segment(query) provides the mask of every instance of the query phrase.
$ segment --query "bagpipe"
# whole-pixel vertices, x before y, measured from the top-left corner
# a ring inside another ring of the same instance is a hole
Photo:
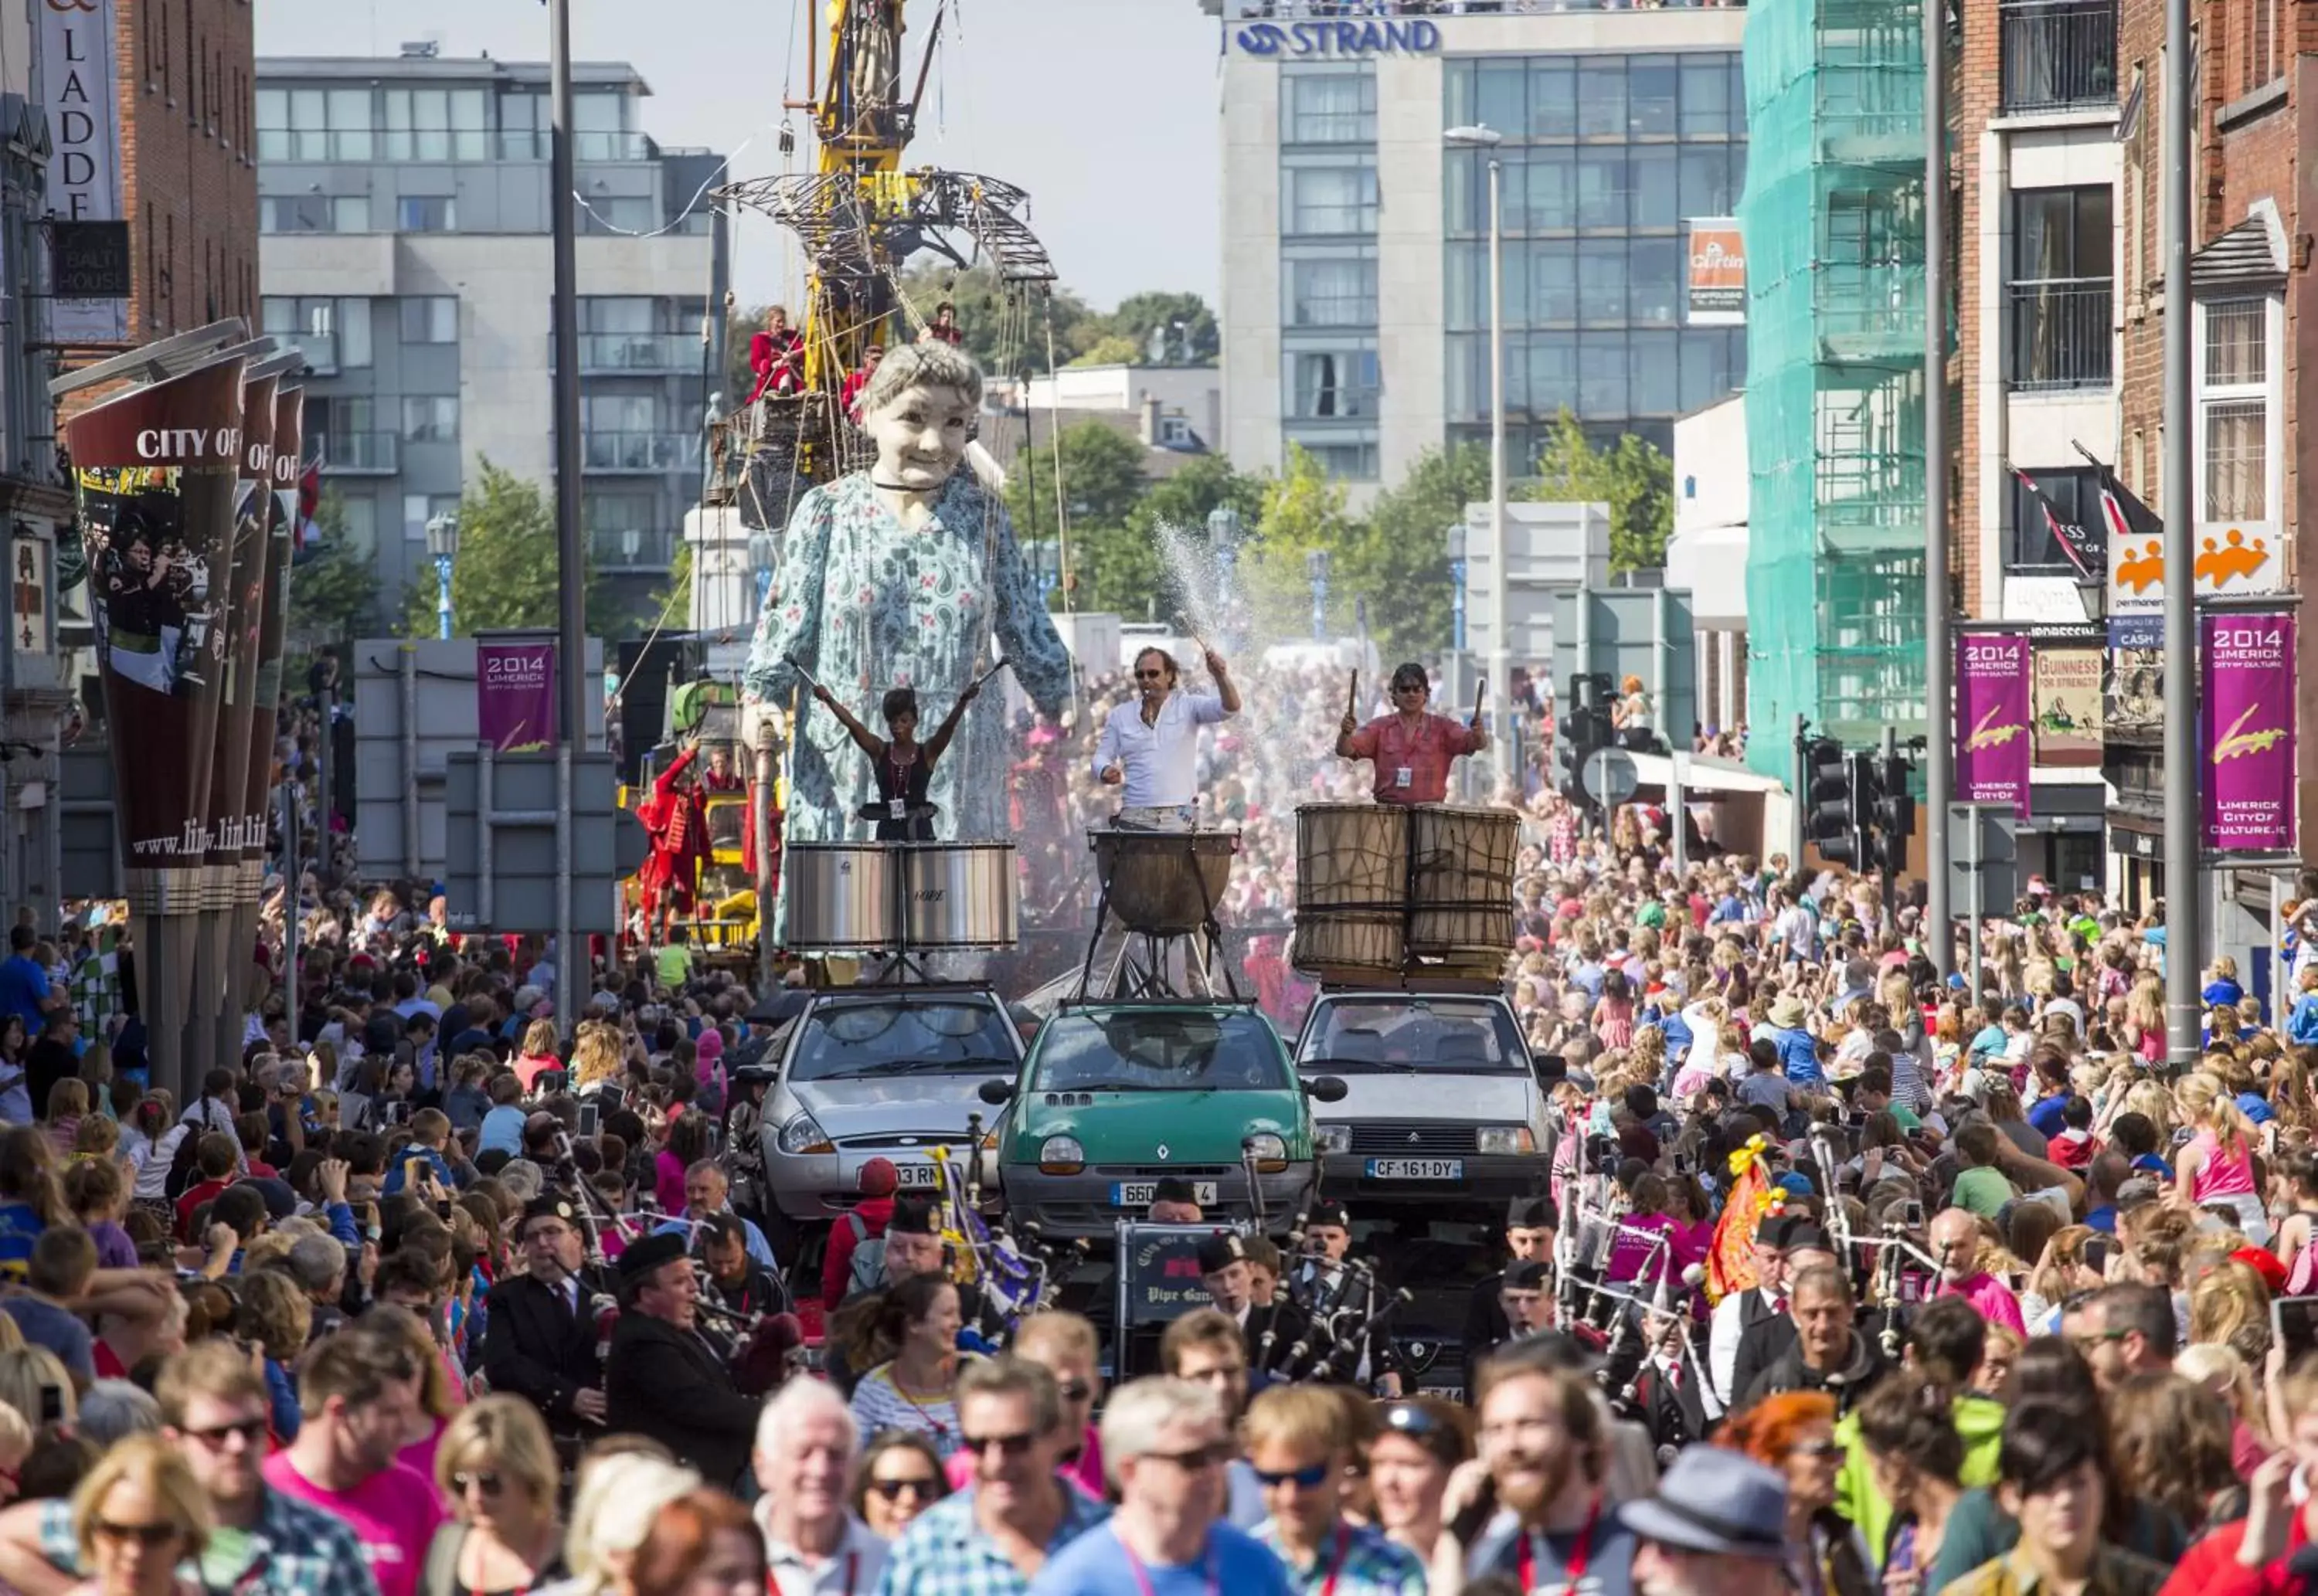
[[[948,1144],[936,1143],[930,1153],[938,1172],[937,1198],[938,1223],[949,1262],[951,1279],[972,1302],[974,1316],[960,1331],[960,1349],[988,1354],[1003,1349],[1026,1318],[1048,1304],[1071,1262],[1086,1251],[1085,1242],[1057,1246],[1045,1242],[1034,1224],[1024,1224],[1024,1234],[1018,1237],[1008,1221],[993,1229],[982,1214],[983,1193],[978,1165],[984,1134],[979,1112],[968,1116],[967,1152],[961,1161]]]
[[[1282,1334],[1276,1311],[1250,1349],[1250,1366],[1279,1383],[1316,1380],[1341,1384],[1355,1383],[1365,1362],[1373,1378],[1378,1354],[1393,1317],[1415,1300],[1408,1289],[1386,1290],[1370,1262],[1357,1259],[1325,1260],[1305,1244],[1301,1215],[1289,1235],[1295,1267],[1286,1271],[1280,1288],[1297,1311],[1292,1334]]]

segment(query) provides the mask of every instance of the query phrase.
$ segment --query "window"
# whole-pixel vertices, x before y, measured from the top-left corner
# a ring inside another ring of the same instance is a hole
[[[454,442],[458,435],[458,399],[447,396],[405,396],[401,400],[401,436],[408,442]]]
[[[436,516],[456,515],[462,502],[458,495],[405,494],[402,498],[402,516],[405,538],[417,542],[425,539],[427,522]]]
[[[266,296],[261,300],[262,331],[280,340],[299,345],[315,372],[324,373],[341,369],[369,367],[372,363],[368,300],[358,298]]]
[[[648,394],[610,394],[596,393],[582,395],[582,430],[584,434],[649,434],[660,431],[661,413],[655,397]]]
[[[361,195],[341,196],[303,194],[261,197],[261,233],[352,233],[368,230],[368,199]]]
[[[1292,144],[1334,143],[1374,143],[1376,137],[1376,77],[1369,71],[1283,76],[1281,79],[1281,140]]]
[[[2008,569],[2073,571],[2074,568],[2053,530],[2044,504],[2017,472],[2012,474],[2011,523],[2006,545],[2006,563]],[[2097,471],[2080,466],[2027,470],[2026,473],[2051,503],[2051,514],[2067,527],[2079,528],[2099,516],[2099,479]]]
[[[373,331],[371,302],[368,299],[347,297],[338,299],[335,319],[338,340],[339,363],[345,369],[364,369],[373,366]]]
[[[1375,417],[1380,388],[1380,372],[1377,353],[1373,349],[1350,348],[1323,351],[1294,351],[1289,354],[1289,416],[1295,419],[1317,420],[1364,419]]]
[[[1379,475],[1379,451],[1376,442],[1296,441],[1330,479],[1341,480],[1374,480]]]
[[[390,160],[429,161],[484,159],[488,153],[485,126],[486,92],[480,88],[391,88],[384,92],[384,155]]]
[[[2240,94],[2263,87],[2281,76],[2283,69],[2279,47],[2279,0],[2244,0],[2246,24],[2241,60]]]
[[[584,161],[609,161],[637,158],[643,154],[642,140],[629,132],[630,99],[624,92],[585,92],[575,95],[573,104],[574,159]]]
[[[1587,229],[1624,229],[1628,223],[1625,152],[1619,148],[1578,150],[1576,174],[1577,227]]]
[[[1679,64],[1676,57],[1632,57],[1628,63],[1629,133],[1633,138],[1672,138],[1677,131]]]
[[[1376,167],[1371,162],[1356,165],[1289,167],[1284,173],[1290,193],[1288,232],[1297,235],[1326,235],[1375,232],[1379,198]]]
[[[402,232],[445,232],[456,230],[455,199],[450,196],[401,196],[398,202],[397,230]]]
[[[660,330],[655,325],[655,301],[650,298],[632,296],[583,296],[579,302],[579,329],[581,334],[642,335]]]
[[[269,88],[256,91],[257,152],[261,160],[318,162],[328,160],[364,161],[373,158],[373,107],[370,89]]]
[[[2017,389],[2047,390],[2107,386],[2112,378],[2112,280],[2111,187],[2101,185],[2078,188],[2017,191],[2015,203],[2015,273],[2009,293],[2010,380]]]
[[[2270,330],[2274,300],[2266,297],[2209,301],[2199,307],[2205,345],[2198,397],[2201,408],[2204,489],[2201,520],[2214,522],[2267,520],[2269,507]]]
[[[377,545],[377,501],[369,495],[342,493],[339,499],[344,527],[344,549],[350,553],[366,555],[375,552]]]
[[[594,198],[578,207],[579,230],[583,234],[624,236],[651,232],[662,224],[651,198],[639,196],[606,196]]]
[[[501,94],[499,103],[499,157],[508,160],[544,159],[550,154],[551,116],[549,97],[542,93],[513,90]]]
[[[1287,290],[1284,325],[1290,327],[1373,327],[1377,321],[1377,262],[1371,258],[1330,258],[1323,259],[1293,259],[1284,263]]]
[[[458,300],[453,296],[418,296],[400,299],[400,340],[407,344],[453,344],[458,341]]]

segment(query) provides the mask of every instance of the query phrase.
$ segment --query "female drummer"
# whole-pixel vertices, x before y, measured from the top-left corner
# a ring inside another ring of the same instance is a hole
[[[933,842],[932,817],[937,811],[928,796],[933,768],[948,749],[967,705],[979,695],[980,681],[971,680],[930,741],[921,746],[914,739],[921,714],[914,689],[904,686],[887,690],[880,706],[890,735],[878,739],[834,695],[816,682],[813,689],[815,698],[833,713],[872,764],[877,801],[862,808],[862,818],[875,822],[875,840],[881,842]]]

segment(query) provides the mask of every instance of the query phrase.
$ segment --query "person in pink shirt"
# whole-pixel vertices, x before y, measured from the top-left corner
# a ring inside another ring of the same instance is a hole
[[[1940,1263],[1940,1278],[1933,1296],[1963,1296],[1990,1325],[2005,1327],[2026,1336],[2026,1331],[2017,1296],[2002,1280],[1986,1272],[1978,1264],[1981,1238],[1979,1217],[1966,1209],[1951,1207],[1934,1217],[1928,1235],[1932,1252]]]
[[[316,1345],[299,1373],[302,1423],[296,1441],[267,1457],[260,1469],[268,1486],[319,1508],[351,1528],[382,1596],[416,1596],[427,1547],[445,1516],[435,1484],[396,1459],[407,1436],[419,1418],[419,1393],[425,1370],[400,1332],[372,1322],[359,1321]]]

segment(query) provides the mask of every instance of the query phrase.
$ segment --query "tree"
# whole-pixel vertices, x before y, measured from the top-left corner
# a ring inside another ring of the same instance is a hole
[[[1140,442],[1098,420],[1087,419],[1065,426],[1058,435],[1065,506],[1074,534],[1082,527],[1121,527],[1146,489],[1145,447]],[[1053,540],[1056,536],[1055,444],[1045,443],[1017,453],[1011,471],[1007,496],[1018,538],[1025,542]]]
[[[1538,462],[1538,482],[1526,496],[1535,502],[1604,502],[1609,506],[1612,574],[1663,567],[1674,515],[1671,462],[1652,444],[1630,434],[1604,450],[1588,440],[1572,413],[1566,407],[1557,415]]]
[[[369,552],[347,547],[344,500],[335,489],[325,489],[316,508],[315,524],[320,536],[317,548],[294,563],[288,576],[288,636],[298,644],[319,650],[355,638],[376,619],[380,585]]]
[[[729,413],[743,405],[754,385],[756,376],[750,363],[750,337],[764,328],[768,306],[736,307],[726,314],[724,363],[720,377],[723,413]]]
[[[1134,338],[1123,334],[1113,333],[1104,335],[1083,353],[1067,363],[1073,366],[1122,365],[1138,363],[1142,357],[1142,348]]]
[[[1258,533],[1243,551],[1238,568],[1256,636],[1300,637],[1310,632],[1310,589],[1306,556],[1316,550],[1327,550],[1333,557],[1347,542],[1355,524],[1346,511],[1346,489],[1331,479],[1312,454],[1291,441],[1281,474],[1264,482]],[[1336,628],[1332,598],[1331,628],[1348,631],[1352,607],[1348,599],[1343,604],[1344,625]],[[1343,584],[1334,583],[1333,593],[1344,595]]]
[[[1488,453],[1481,444],[1467,444],[1451,451],[1427,450],[1398,486],[1379,495],[1364,521],[1349,529],[1336,559],[1335,578],[1353,593],[1368,596],[1370,632],[1388,664],[1439,652],[1451,643],[1452,584],[1446,547],[1447,529],[1463,520],[1467,503],[1487,498],[1490,479]]]
[[[451,582],[454,627],[463,636],[494,630],[553,628],[558,625],[561,564],[553,501],[541,484],[517,478],[483,458],[458,510],[459,541]],[[598,581],[590,553],[581,574],[588,599],[587,623],[590,634],[610,641],[626,629],[619,606],[606,583]],[[436,584],[430,568],[414,578],[404,600],[405,635],[431,635],[436,628]]]
[[[1220,335],[1216,318],[1200,296],[1192,292],[1145,291],[1127,297],[1106,320],[1110,334],[1133,339],[1137,348],[1136,361],[1164,365],[1204,365],[1215,363],[1220,353]]]

